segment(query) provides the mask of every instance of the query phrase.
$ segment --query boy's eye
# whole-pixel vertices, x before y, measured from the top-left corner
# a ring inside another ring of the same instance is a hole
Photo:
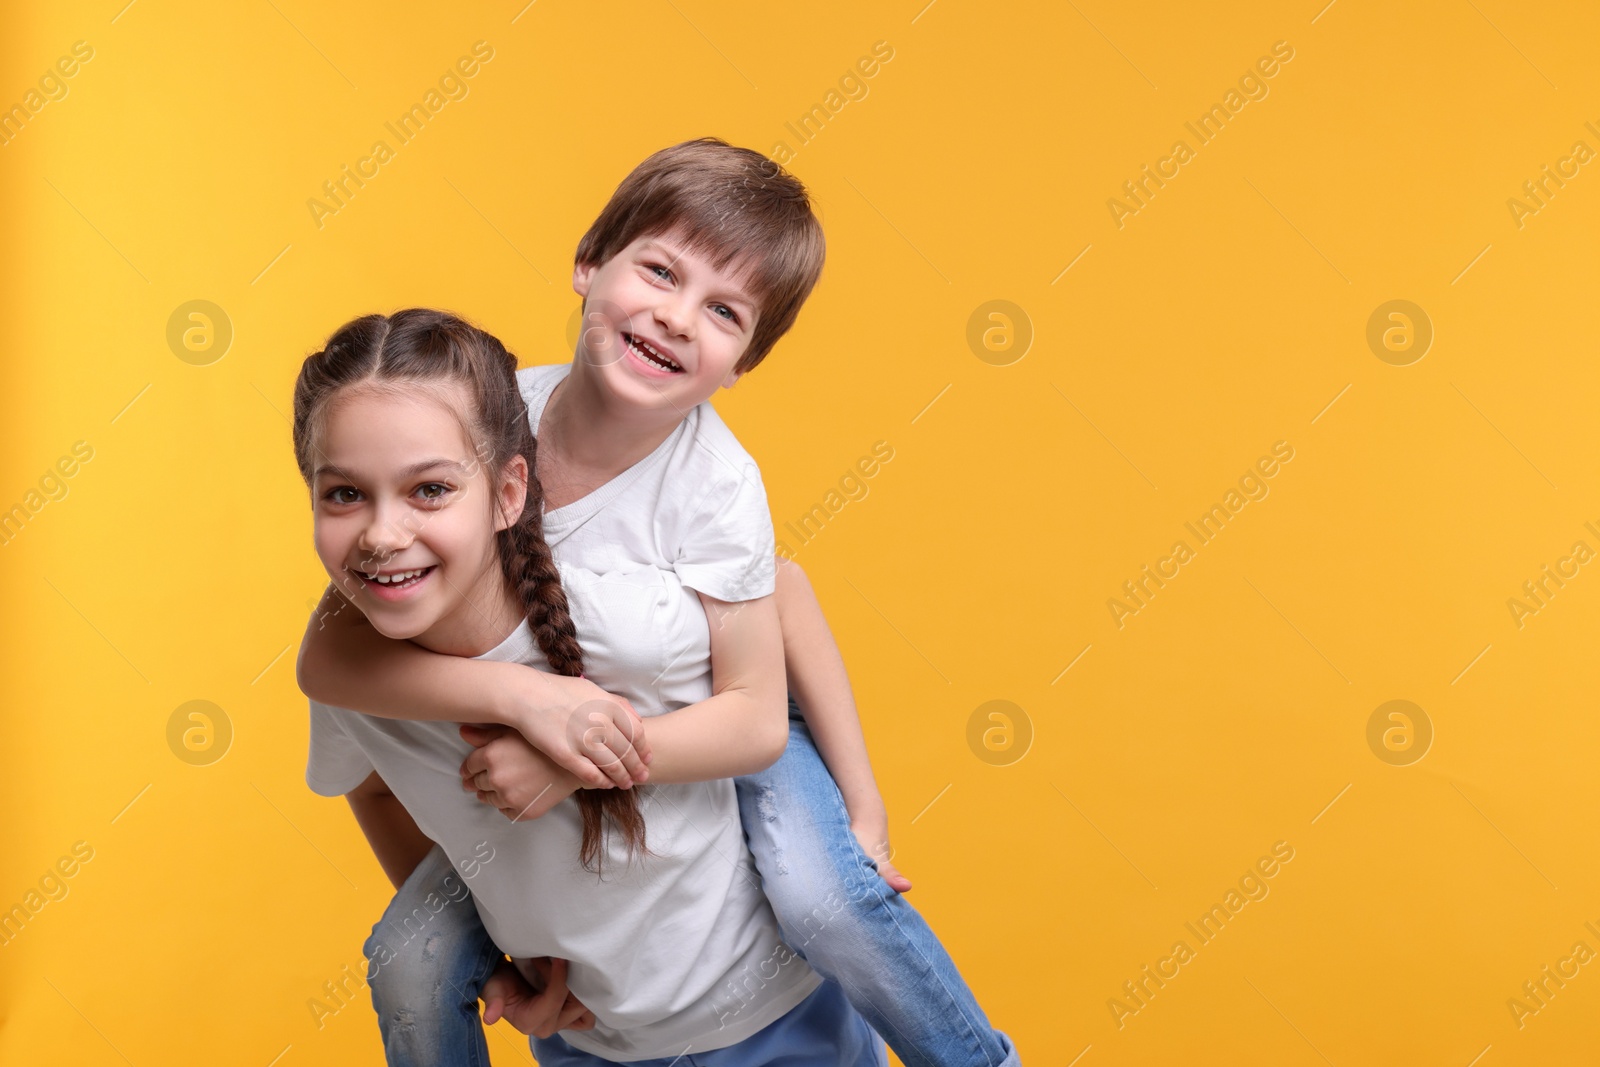
[[[718,310],[727,312],[727,320],[735,324],[739,323],[738,315],[730,308],[725,305],[719,305],[713,306]]]
[[[671,271],[667,268],[654,264],[647,264],[647,269],[653,271],[660,271],[655,277],[665,280],[671,278]]]
[[[331,490],[325,495],[325,499],[338,504],[354,503],[352,499],[342,497],[340,494],[347,493],[359,495],[357,490],[349,486],[338,486]]]

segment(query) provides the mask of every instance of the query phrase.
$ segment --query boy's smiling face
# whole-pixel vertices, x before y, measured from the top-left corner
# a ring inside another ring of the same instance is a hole
[[[743,373],[733,369],[752,339],[758,311],[737,259],[719,271],[704,257],[688,250],[678,234],[639,237],[602,265],[578,265],[574,271],[574,290],[585,298],[586,309],[577,355],[594,367],[616,397],[642,408],[675,408],[680,414],[713,395],[718,387],[731,387]]]

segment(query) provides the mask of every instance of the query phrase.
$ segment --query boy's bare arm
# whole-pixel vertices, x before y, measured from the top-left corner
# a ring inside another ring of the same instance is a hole
[[[651,783],[681,783],[735,777],[765,769],[783,754],[788,738],[783,686],[783,638],[779,631],[778,611],[772,596],[739,603],[722,602],[699,593],[710,625],[713,697],[649,719],[653,758],[649,768]],[[463,727],[463,735],[476,749],[463,764],[464,787],[476,790],[479,798],[516,821],[539,818],[572,792],[571,779],[557,771],[515,731]]]
[[[784,685],[783,642],[773,595],[736,603],[717,600],[697,591],[709,620],[713,697],[648,720],[653,755],[649,780],[659,783],[690,782],[750,774],[768,767],[783,754],[788,738]]]
[[[358,786],[345,796],[353,813],[386,875],[397,890],[434,846],[434,842],[421,832],[409,813],[392,793],[375,770]]]
[[[799,705],[818,750],[840,790],[853,823],[869,823],[886,831],[886,810],[873,773],[861,725],[845,665],[813,589],[799,564],[779,558],[776,593],[779,611],[788,685]]]
[[[622,701],[584,679],[563,677],[516,663],[438,654],[410,642],[384,637],[330,584],[307,626],[297,661],[297,681],[304,694],[321,703],[391,719],[505,724],[515,729],[588,786],[621,785],[644,780],[651,749],[637,715]],[[609,727],[595,730],[589,713],[608,715]]]
[[[891,863],[887,812],[872,771],[858,713],[841,654],[809,582],[798,564],[780,558],[776,589],[789,687],[800,707],[821,757],[840,789],[855,837],[876,863],[880,875],[896,892],[910,891],[913,883]]]

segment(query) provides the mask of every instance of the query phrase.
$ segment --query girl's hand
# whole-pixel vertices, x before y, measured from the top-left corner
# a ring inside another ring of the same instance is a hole
[[[582,786],[593,788],[616,786],[624,788],[646,781],[651,754],[641,719],[626,699],[611,694],[586,679],[540,673],[537,692],[519,700],[512,714],[513,724],[531,744],[579,779]]]
[[[548,976],[537,991],[511,961],[502,959],[484,985],[480,995],[485,1003],[483,1022],[488,1026],[503,1018],[525,1035],[547,1038],[560,1029],[587,1030],[595,1025],[595,1017],[565,986],[565,960],[560,961],[563,966],[559,986],[553,979],[553,962],[550,957],[541,957],[543,966],[538,973]]]
[[[851,829],[864,851],[875,860],[879,874],[891,888],[900,893],[905,893],[913,887],[911,881],[890,862],[891,851],[888,840],[886,813],[881,821],[873,818],[852,819]]]
[[[521,734],[508,726],[463,724],[459,727],[461,736],[475,748],[461,766],[462,788],[475,793],[479,800],[496,808],[513,822],[537,819],[581,787],[579,779],[529,743]]]

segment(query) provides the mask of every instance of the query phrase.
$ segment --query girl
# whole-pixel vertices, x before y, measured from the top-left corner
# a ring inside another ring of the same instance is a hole
[[[388,718],[506,723],[513,731],[463,734],[480,747],[464,765],[465,784],[511,819],[539,819],[555,800],[553,768],[565,769],[592,786],[664,780],[662,760],[686,759],[672,780],[735,776],[741,821],[767,897],[790,947],[842,990],[909,1067],[1008,1067],[1019,1062],[1007,1036],[991,1027],[936,935],[900,894],[910,885],[887,861],[887,824],[842,664],[815,599],[793,564],[773,571],[771,523],[758,469],[706,400],[758,364],[791,324],[821,270],[822,238],[802,185],[759,154],[705,138],[657,152],[628,175],[579,244],[573,285],[584,300],[585,327],[570,365],[535,366],[517,373],[541,450],[540,477],[550,498],[543,529],[562,565],[605,575],[592,602],[652,596],[629,586],[648,573],[695,590],[710,617],[710,658],[668,655],[650,626],[632,641],[610,644],[577,619],[590,659],[618,668],[595,682],[435,654],[376,632],[331,589],[307,633],[297,673],[303,690],[318,700]],[[481,1047],[471,949],[486,940],[467,909],[453,910],[432,954],[397,951],[397,963],[378,972],[373,994],[398,1064],[472,1055]],[[390,1012],[414,1017],[440,988],[459,988],[441,1034],[397,1024]],[[439,885],[420,881],[396,894],[389,917],[410,915]],[[684,697],[680,681],[711,673],[716,693],[699,703]],[[782,707],[785,667],[791,692],[788,729],[768,735],[768,711]],[[659,711],[646,731],[606,690]],[[353,577],[335,576],[358,597],[367,586]],[[392,570],[380,552],[367,559],[368,569]]]
[[[518,958],[518,971],[544,988],[536,996],[496,993],[540,1033],[532,1045],[541,1065],[671,1061],[689,1053],[701,1064],[885,1064],[881,1043],[840,994],[784,946],[741,839],[732,781],[689,782],[690,764],[668,730],[653,740],[654,785],[634,790],[580,790],[576,776],[560,771],[550,787],[564,798],[537,821],[512,822],[462,789],[457,767],[470,748],[448,724],[375,718],[313,701],[307,780],[319,794],[345,795],[386,872],[397,885],[463,874],[488,935]],[[444,312],[416,309],[354,320],[305,361],[295,387],[294,445],[299,468],[313,494],[315,550],[333,580],[362,575],[351,602],[378,633],[449,656],[521,663],[571,677],[585,666],[573,617],[608,641],[657,640],[692,658],[707,626],[693,595],[655,571],[617,579],[558,569],[543,538],[534,439],[514,375],[517,361],[493,337]],[[431,945],[465,912],[464,893],[454,892],[406,917],[408,935]],[[497,950],[484,954],[471,980],[493,979],[504,992],[509,969]],[[636,587],[641,596],[596,598],[603,580]],[[709,679],[679,683],[683,700],[708,697]],[[415,1004],[393,1029],[413,1026],[430,1005]],[[590,608],[602,598],[611,614],[601,619]],[[610,665],[597,659],[590,667],[602,678]]]

